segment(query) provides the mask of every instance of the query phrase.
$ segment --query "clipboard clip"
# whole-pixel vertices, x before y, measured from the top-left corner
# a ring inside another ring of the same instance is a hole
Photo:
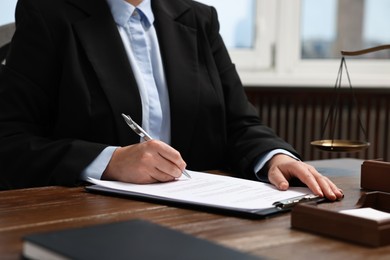
[[[322,197],[317,196],[319,195],[310,194],[306,194],[306,195],[295,197],[288,199],[274,202],[273,205],[274,206],[278,208],[283,209],[291,208],[297,204],[300,203],[304,202],[308,202],[313,201],[318,203],[326,200],[326,198]]]

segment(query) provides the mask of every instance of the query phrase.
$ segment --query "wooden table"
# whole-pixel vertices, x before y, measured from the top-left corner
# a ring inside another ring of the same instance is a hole
[[[248,219],[157,204],[141,201],[89,193],[85,191],[83,187],[74,188],[56,187],[44,187],[0,192],[0,259],[20,259],[22,250],[22,237],[32,233],[70,228],[139,218],[144,219],[194,235],[239,250],[263,257],[275,259],[377,259],[390,259],[390,246],[375,248],[370,248],[295,230],[290,228],[290,213],[285,213],[268,219]],[[339,202],[324,204],[319,206],[334,209],[340,209],[353,208],[362,192],[360,188],[360,170],[361,160],[349,159],[335,159],[309,162],[314,165],[325,175],[329,176],[340,187],[344,190],[345,199]]]

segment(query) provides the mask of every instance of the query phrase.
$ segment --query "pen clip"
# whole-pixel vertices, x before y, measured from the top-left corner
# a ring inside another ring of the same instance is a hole
[[[122,113],[122,117],[123,117],[125,121],[132,130],[142,138],[146,141],[152,140],[152,137],[144,130],[129,116]]]
[[[303,202],[315,201],[319,202],[324,200],[324,198],[317,196],[319,195],[310,194],[306,194],[306,195],[295,197],[288,199],[275,202],[272,204],[276,207],[284,209],[287,208],[291,208],[297,204]]]

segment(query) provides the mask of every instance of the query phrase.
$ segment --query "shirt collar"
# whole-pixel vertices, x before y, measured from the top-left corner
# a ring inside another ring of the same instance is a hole
[[[124,0],[107,0],[109,6],[114,19],[117,25],[124,27],[126,26],[126,24],[129,20],[132,14],[136,8],[142,11],[146,19],[145,25],[149,27],[151,25],[154,23],[154,15],[151,6],[151,0],[144,0],[136,7],[135,7]]]

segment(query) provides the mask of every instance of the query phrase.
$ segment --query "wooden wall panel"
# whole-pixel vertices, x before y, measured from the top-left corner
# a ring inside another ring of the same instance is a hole
[[[386,161],[390,161],[390,140],[389,136],[390,126],[390,89],[380,89],[362,88],[356,89],[352,92],[348,89],[340,89],[336,93],[334,89],[316,88],[257,87],[245,87],[246,92],[250,101],[255,107],[263,121],[274,129],[277,134],[293,145],[302,156],[304,160],[311,160],[337,158],[345,157],[365,159],[376,159],[380,158]],[[365,135],[371,144],[369,148],[359,152],[345,153],[325,152],[311,146],[310,141],[320,139],[330,139],[332,129],[334,129],[333,138],[339,139],[365,140]],[[325,123],[331,109],[336,109],[339,113],[336,120],[329,119],[325,128]],[[329,122],[334,122],[333,126]]]

